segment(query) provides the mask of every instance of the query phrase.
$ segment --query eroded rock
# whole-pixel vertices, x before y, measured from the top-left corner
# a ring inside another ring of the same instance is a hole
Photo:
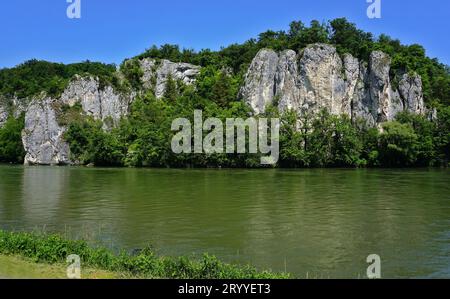
[[[275,78],[278,66],[279,57],[275,51],[267,49],[261,49],[253,60],[245,77],[244,82],[244,86],[241,88],[240,95],[250,106],[256,114],[264,113],[267,105],[272,103],[276,92],[275,89]]]
[[[399,84],[399,94],[403,102],[404,107],[408,112],[418,114],[423,114],[425,111],[423,93],[422,81],[419,75],[414,75],[404,74]]]
[[[346,115],[354,119],[360,118],[366,121],[371,127],[384,122],[394,120],[397,114],[404,111],[420,114],[424,114],[425,110],[423,101],[422,84],[419,76],[412,76],[405,74],[399,84],[398,90],[393,88],[390,81],[390,70],[391,58],[386,54],[379,51],[372,52],[368,63],[362,62],[348,53],[341,58],[333,46],[325,44],[314,44],[307,47],[298,55],[292,50],[283,51],[278,55],[275,51],[266,49],[260,50],[252,62],[245,77],[244,84],[241,90],[240,95],[253,110],[257,114],[263,113],[268,104],[276,104],[281,111],[293,110],[302,115],[307,113],[313,115],[324,109],[335,115]]]
[[[108,127],[111,125],[117,125],[121,118],[128,114],[129,105],[133,99],[132,95],[125,95],[115,92],[111,86],[100,88],[99,80],[91,77],[85,77],[75,76],[61,96],[62,103],[73,106],[77,103],[81,104],[83,110],[86,115],[91,116],[95,119],[102,120],[105,124],[108,123]],[[111,120],[113,124],[111,124],[106,120]]]
[[[50,165],[59,165],[70,164],[69,151],[69,145],[64,141],[63,136],[66,130],[65,128],[60,126],[57,121],[57,116],[54,107],[56,100],[47,97],[45,98],[37,98],[32,101],[28,107],[25,116],[25,127],[22,133],[22,139],[26,155],[24,160],[24,164]]]
[[[6,105],[7,104],[3,102],[1,98],[0,100],[0,128],[2,127],[7,120],[9,116],[8,110]]]
[[[186,63],[176,63],[166,60],[157,61],[151,58],[147,58],[140,61],[140,64],[144,74],[142,80],[145,88],[153,88],[157,98],[161,98],[164,94],[167,81],[170,75],[173,80],[182,82],[187,85],[191,85],[195,83],[196,77],[200,74],[201,67]]]

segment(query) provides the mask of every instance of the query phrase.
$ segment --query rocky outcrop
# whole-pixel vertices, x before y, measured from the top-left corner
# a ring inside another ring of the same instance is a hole
[[[297,110],[301,108],[300,96],[300,92],[298,78],[298,71],[297,54],[291,50],[281,52],[277,68],[275,75],[275,96],[278,102],[278,106],[281,111],[292,110]],[[260,109],[264,109],[263,105]],[[265,101],[261,101],[265,104],[266,105]]]
[[[16,97],[15,96],[12,100],[12,113],[15,118],[19,118],[23,112],[24,113],[25,113],[29,104],[29,100],[27,99],[20,99]]]
[[[17,98],[8,99],[1,97],[0,98],[0,128],[4,125],[8,118],[11,116],[18,118],[20,117],[22,113],[26,111],[26,100],[20,100]]]
[[[7,120],[9,116],[8,110],[5,102],[2,101],[2,99],[0,99],[0,128],[2,127]]]
[[[99,80],[91,77],[85,77],[75,76],[58,100],[45,97],[39,97],[33,100],[27,108],[25,116],[25,128],[22,134],[22,139],[26,153],[25,164],[53,165],[56,164],[71,164],[69,147],[63,138],[66,128],[58,124],[58,115],[61,104],[73,107],[76,104],[80,104],[82,108],[82,113],[95,119],[103,121],[104,129],[107,130],[118,124],[121,118],[127,115],[130,102],[132,101],[133,95],[125,95],[116,93],[111,86],[100,88]]]
[[[300,60],[299,73],[300,90],[302,107],[302,111],[314,114],[325,108],[329,111],[336,114],[342,114],[348,112],[343,109],[344,104],[345,86],[343,76],[342,62],[337,53],[335,48],[329,45],[321,44],[317,44],[306,48]]]
[[[49,98],[37,98],[31,102],[27,109],[25,117],[25,128],[22,133],[22,140],[26,153],[25,164],[54,165],[70,164],[69,153],[69,145],[64,141],[63,136],[65,128],[60,126],[57,121],[57,116],[54,107],[56,100]]]
[[[417,75],[404,74],[398,84],[398,88],[393,88],[389,77],[391,60],[388,55],[378,51],[372,53],[368,62],[361,61],[349,54],[340,56],[332,45],[315,44],[307,47],[300,54],[288,49],[280,53],[267,49],[262,49],[252,61],[239,94],[257,114],[264,113],[268,105],[276,105],[281,111],[294,110],[300,115],[317,113],[322,109],[327,109],[331,114],[347,115],[353,119],[362,118],[370,125],[375,126],[385,121],[393,120],[399,112],[404,111],[420,114],[426,114],[435,119],[436,112],[428,111],[424,106],[421,77]],[[22,135],[23,143],[26,151],[25,164],[71,164],[69,147],[63,138],[66,128],[58,123],[58,115],[61,105],[73,106],[79,103],[83,114],[103,122],[105,130],[109,130],[128,114],[130,105],[137,93],[132,92],[125,94],[118,92],[111,86],[102,86],[98,78],[75,76],[58,100],[43,96],[33,99],[28,106],[28,100],[13,99],[9,101],[0,99],[0,128],[11,114],[17,117],[25,111],[25,128]],[[174,63],[167,60],[158,60],[146,58],[139,61],[143,74],[142,80],[145,89],[152,89],[158,99],[164,95],[168,77],[188,85],[193,84],[200,71],[200,67],[185,63]]]
[[[91,116],[95,119],[102,121],[109,126],[112,126],[117,124],[123,116],[127,115],[130,103],[132,100],[132,95],[123,95],[115,92],[111,86],[100,88],[99,80],[91,77],[85,77],[75,76],[61,96],[61,102],[67,105],[72,106],[78,103],[81,104],[83,110],[86,115]]]
[[[245,77],[244,85],[240,93],[241,97],[247,100],[247,102],[257,114],[264,112],[267,105],[273,102],[274,96],[276,94],[275,83],[275,78],[277,71],[279,59],[278,54],[271,50],[264,49],[258,52],[258,53],[252,62]]]
[[[263,113],[268,104],[276,104],[281,111],[291,109],[300,114],[315,114],[324,108],[335,115],[346,115],[353,118],[362,118],[370,125],[374,125],[387,121],[393,120],[400,111],[409,111],[413,113],[424,113],[422,84],[419,76],[412,76],[405,74],[399,84],[398,90],[392,88],[389,75],[391,59],[387,54],[379,51],[372,52],[368,64],[361,61],[349,54],[345,54],[341,59],[334,46],[323,44],[314,44],[307,47],[298,55],[290,49],[279,54],[272,50],[263,49],[256,56],[252,62],[246,75],[240,95],[249,105],[256,114]]]
[[[142,80],[145,88],[149,89],[153,89],[156,97],[161,98],[164,94],[168,78],[171,76],[173,80],[182,82],[187,85],[190,85],[194,83],[196,78],[200,72],[201,67],[186,63],[176,63],[166,60],[156,61],[155,59],[147,58],[141,60],[140,63],[143,74]]]
[[[420,114],[425,113],[425,109],[424,104],[422,88],[422,81],[419,75],[414,75],[404,74],[399,84],[399,94],[403,103],[404,109],[411,113]]]
[[[66,128],[58,123],[60,109],[62,105],[74,106],[79,104],[84,115],[92,117],[103,122],[103,129],[109,130],[118,124],[121,118],[128,114],[130,105],[137,93],[132,90],[128,94],[116,92],[112,86],[102,86],[99,79],[89,76],[84,77],[76,75],[70,82],[59,99],[53,99],[43,96],[33,99],[30,104],[25,100],[12,99],[7,106],[7,101],[0,101],[0,126],[2,126],[12,112],[16,118],[25,111],[25,128],[22,134],[22,139],[26,153],[25,164],[51,165],[56,164],[71,164],[69,147],[63,138]],[[171,75],[174,80],[179,80],[188,85],[193,84],[200,71],[200,67],[185,63],[174,63],[167,60],[158,61],[151,59],[144,59],[140,61],[144,75],[142,79],[145,88],[154,88],[157,97],[163,97],[167,80]],[[10,112],[9,107],[14,107]]]

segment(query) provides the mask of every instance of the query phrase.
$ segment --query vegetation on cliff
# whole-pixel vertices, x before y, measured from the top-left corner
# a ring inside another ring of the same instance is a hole
[[[80,75],[89,74],[97,77],[105,84],[116,85],[118,81],[115,74],[116,70],[116,66],[112,64],[105,64],[97,62],[93,62],[87,61],[79,63],[65,65],[60,63],[55,63],[44,61],[34,60],[30,60],[13,68],[0,70],[0,94],[7,98],[11,98],[15,97],[22,99],[34,96],[42,92],[44,92],[50,96],[57,97],[63,92],[72,77],[77,74]]]

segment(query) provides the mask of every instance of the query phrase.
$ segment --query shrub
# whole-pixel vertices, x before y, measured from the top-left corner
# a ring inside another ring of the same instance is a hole
[[[201,260],[195,260],[184,257],[157,257],[151,248],[146,248],[134,256],[123,251],[118,255],[102,247],[90,247],[84,240],[68,240],[58,235],[50,235],[20,232],[8,232],[0,230],[0,254],[9,255],[20,255],[38,262],[47,263],[65,263],[67,256],[71,254],[79,255],[84,266],[98,268],[111,271],[128,273],[133,276],[152,278],[195,279],[273,279],[289,278],[289,274],[266,271],[261,272],[250,266],[242,266],[227,264],[220,261],[215,257],[205,254]]]
[[[21,133],[24,128],[24,115],[22,115],[17,119],[11,116],[8,119],[2,128],[0,128],[0,162],[22,163],[25,156],[25,152],[23,146]]]

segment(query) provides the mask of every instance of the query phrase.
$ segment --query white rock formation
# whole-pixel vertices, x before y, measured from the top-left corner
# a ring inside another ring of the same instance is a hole
[[[278,101],[278,106],[281,111],[292,110],[297,110],[301,107],[300,96],[300,91],[298,77],[298,64],[297,62],[298,58],[296,53],[291,50],[281,52],[275,76],[275,96]],[[265,100],[263,105],[266,105]],[[262,109],[266,107],[261,107]]]
[[[275,77],[277,73],[279,58],[277,54],[272,50],[264,49],[258,52],[258,53],[252,62],[245,77],[245,83],[241,90],[240,94],[251,106],[256,114],[263,113],[267,105],[273,102],[275,91]]]
[[[147,58],[140,61],[141,68],[144,74],[142,78],[145,88],[151,88],[154,90],[156,98],[161,98],[164,94],[168,78],[171,76],[173,80],[180,81],[187,85],[193,84],[201,69],[201,67],[186,63],[176,63],[166,60],[157,61],[151,58]]]
[[[133,96],[117,94],[111,86],[107,86],[102,89],[100,87],[99,81],[91,77],[85,77],[75,76],[61,96],[62,103],[73,106],[77,103],[81,104],[82,108],[86,115],[91,116],[95,119],[105,121],[110,118],[115,126],[123,116],[127,115],[130,104]]]
[[[7,104],[3,102],[1,98],[0,100],[0,128],[2,127],[7,120],[9,116],[8,110],[6,105]]]
[[[405,74],[399,84],[398,90],[393,89],[389,77],[391,58],[384,53],[379,51],[372,52],[368,65],[349,54],[344,55],[342,60],[333,46],[325,44],[314,44],[307,47],[298,55],[292,50],[283,51],[279,56],[275,51],[266,49],[259,51],[248,69],[240,95],[248,104],[256,114],[264,113],[266,106],[276,103],[281,111],[291,109],[300,114],[315,114],[324,108],[334,115],[346,115],[353,118],[362,118],[370,125],[374,126],[380,123],[393,120],[398,113],[405,110],[414,113],[425,114],[422,89],[422,83],[419,76],[410,76]]]
[[[69,147],[63,138],[65,131],[64,127],[59,126],[54,106],[56,100],[49,98],[37,98],[30,103],[25,116],[25,128],[22,134],[22,140],[26,153],[25,164],[54,165],[70,164],[69,153]]]

